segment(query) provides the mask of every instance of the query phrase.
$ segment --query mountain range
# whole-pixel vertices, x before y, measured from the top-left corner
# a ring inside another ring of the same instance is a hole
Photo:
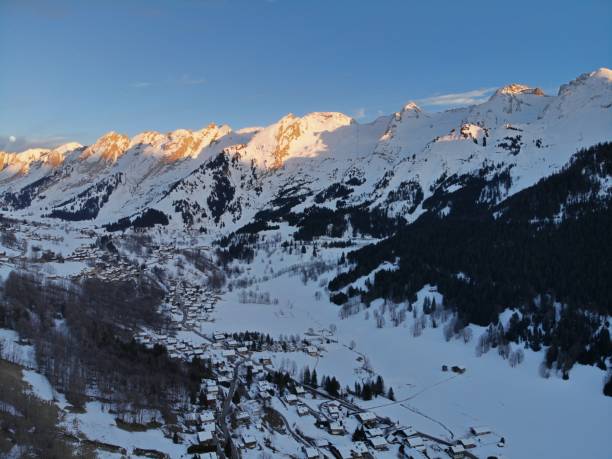
[[[313,208],[332,210],[358,208],[407,223],[414,222],[428,210],[447,215],[451,208],[426,209],[422,204],[436,193],[453,191],[463,186],[457,177],[478,176],[504,178],[493,183],[476,199],[494,205],[562,169],[579,149],[610,140],[612,131],[612,71],[603,67],[561,86],[556,95],[547,95],[540,89],[514,83],[499,89],[483,104],[431,113],[410,102],[397,112],[363,125],[343,113],[317,112],[300,117],[289,113],[271,126],[233,130],[228,126],[212,124],[198,131],[180,129],[165,134],[149,131],[130,137],[112,131],[88,146],[71,143],[52,149],[33,149],[18,153],[0,152],[0,209],[12,216],[35,220],[60,219],[84,226],[126,228],[140,217],[157,216],[150,221],[218,236],[240,229],[244,225],[290,212],[296,215]]]

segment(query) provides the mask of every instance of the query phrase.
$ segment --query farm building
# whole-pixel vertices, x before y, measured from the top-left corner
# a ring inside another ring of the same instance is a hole
[[[364,425],[367,426],[375,426],[377,423],[377,418],[375,414],[371,412],[362,412],[356,414],[357,419]]]
[[[384,437],[380,436],[375,436],[377,437],[372,437],[368,439],[368,441],[371,445],[374,448],[378,450],[384,450],[388,449],[388,444]]]
[[[491,433],[491,429],[489,427],[485,426],[474,426],[469,429],[472,433],[472,434],[477,436],[489,434]]]

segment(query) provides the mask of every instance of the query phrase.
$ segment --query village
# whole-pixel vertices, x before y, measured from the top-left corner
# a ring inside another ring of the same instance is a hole
[[[199,320],[206,320],[217,299],[208,291],[201,292],[195,287],[177,283],[170,287],[164,308],[171,316],[175,325],[169,333],[139,331],[135,338],[146,346],[163,345],[171,358],[190,360],[199,359],[212,369],[212,376],[202,380],[199,400],[182,414],[179,437],[190,453],[198,454],[200,458],[275,457],[275,454],[307,459],[326,458],[349,459],[398,457],[405,458],[499,458],[503,456],[478,456],[478,446],[495,444],[500,450],[506,440],[485,426],[474,425],[463,439],[450,440],[419,431],[409,425],[402,425],[361,407],[347,390],[340,389],[337,396],[328,393],[323,386],[299,380],[275,367],[269,353],[302,352],[317,359],[326,353],[326,345],[334,341],[332,333],[327,329],[305,331],[305,338],[277,340],[255,333],[227,333],[222,331],[206,334],[199,332]],[[466,368],[445,366],[442,370],[462,374]]]
[[[310,459],[409,458],[441,459],[446,458],[503,458],[500,454],[491,455],[491,450],[503,451],[506,438],[486,426],[474,425],[460,437],[441,436],[440,432],[430,433],[409,424],[403,424],[364,406],[353,391],[339,382],[337,390],[330,392],[325,381],[290,374],[276,364],[272,355],[295,356],[301,352],[316,362],[328,355],[333,346],[339,346],[332,329],[326,328],[304,330],[301,336],[270,337],[257,331],[240,333],[215,330],[215,311],[221,298],[218,290],[197,281],[195,277],[169,275],[164,280],[165,297],[159,309],[167,320],[162,329],[135,330],[135,340],[148,347],[161,346],[171,359],[190,361],[198,359],[212,371],[200,383],[200,396],[187,407],[182,407],[177,424],[162,430],[166,436],[184,447],[184,456],[205,459],[287,457]],[[118,254],[87,231],[81,231],[74,239],[74,247],[63,255],[49,250],[43,261],[58,265],[75,263],[78,268],[69,273],[46,273],[48,279],[96,277],[109,282],[128,280],[137,276],[152,275],[156,267],[174,264],[182,252],[172,243],[149,247],[145,257],[126,257]],[[26,254],[2,254],[0,262],[15,266],[26,259]],[[51,246],[59,244],[51,235],[30,233],[30,240]],[[440,371],[460,375],[467,370],[461,366],[443,364]],[[382,396],[385,406],[402,403]],[[152,457],[170,457],[166,454],[151,450]],[[120,245],[125,241],[119,235],[114,241]]]

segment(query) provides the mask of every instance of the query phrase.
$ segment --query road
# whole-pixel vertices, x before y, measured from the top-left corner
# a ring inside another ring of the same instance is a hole
[[[217,419],[217,421],[223,433],[226,442],[229,442],[231,446],[231,459],[238,459],[239,455],[230,434],[226,421],[234,394],[238,384],[238,379],[240,367],[249,359],[245,357],[236,364],[234,368],[233,378],[228,392],[223,404],[222,409]]]
[[[274,411],[277,416],[283,421],[287,430],[292,436],[296,441],[302,444],[307,447],[313,446],[309,443],[300,435],[294,431],[287,420],[282,413],[281,413],[273,408],[268,408],[273,411]]]

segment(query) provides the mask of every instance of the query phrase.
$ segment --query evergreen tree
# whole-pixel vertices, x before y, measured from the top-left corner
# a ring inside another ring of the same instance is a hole
[[[604,395],[607,396],[612,397],[612,373],[610,373],[608,377],[607,381],[604,386],[603,391]]]
[[[312,387],[317,388],[318,386],[318,379],[316,369],[313,369],[312,373],[311,374],[311,379],[310,384]]]
[[[302,380],[303,384],[310,385],[311,383],[311,375],[310,370],[308,366],[306,366],[303,373],[303,377]]]
[[[365,382],[367,383],[364,383],[362,393],[362,399],[366,401],[371,400],[372,398],[372,388],[370,384],[370,383]]]
[[[366,441],[367,437],[363,428],[358,426],[352,435],[352,440],[353,442],[362,441]]]
[[[373,388],[373,392],[375,396],[381,395],[385,393],[384,382],[382,376],[378,375],[375,383]]]
[[[253,374],[252,367],[250,366],[248,367],[247,368],[246,375],[246,379],[247,385],[251,385],[253,381]]]

